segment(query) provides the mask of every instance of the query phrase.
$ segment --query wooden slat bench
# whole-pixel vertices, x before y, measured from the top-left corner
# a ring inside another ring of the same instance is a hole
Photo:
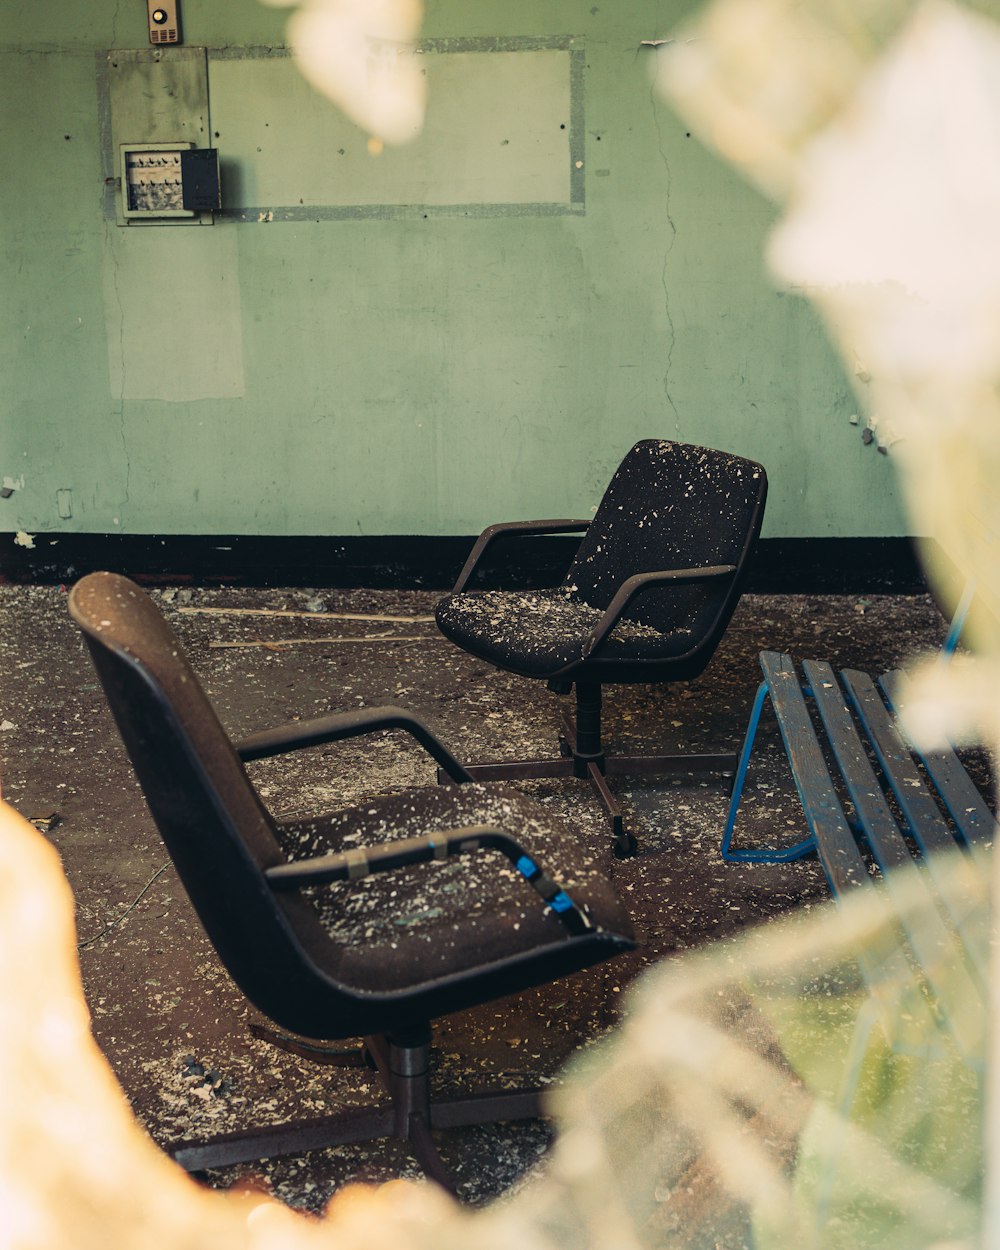
[[[898,1019],[900,986],[915,989],[905,1015],[929,1013],[933,1021],[916,1020],[915,1033],[923,1037],[945,1027],[962,1053],[974,1058],[982,1051],[982,1021],[988,992],[990,932],[978,889],[970,888],[968,872],[955,871],[953,860],[963,856],[970,872],[986,871],[986,853],[994,837],[995,819],[954,752],[948,749],[917,755],[902,738],[895,715],[907,688],[904,674],[892,673],[877,682],[858,670],[843,670],[838,676],[827,662],[805,661],[802,682],[789,655],[763,651],[760,661],[763,673],[740,756],[722,846],[723,858],[734,862],[783,863],[816,853],[836,897],[872,889],[898,905],[899,931],[891,938],[884,929],[862,953],[862,970],[872,991]],[[808,825],[807,838],[785,848],[733,848],[732,840],[757,730],[766,702],[772,706]],[[926,891],[930,906],[913,907],[913,891]]]

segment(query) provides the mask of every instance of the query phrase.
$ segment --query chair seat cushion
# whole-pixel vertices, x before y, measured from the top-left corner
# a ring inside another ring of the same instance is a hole
[[[305,890],[332,940],[329,973],[354,990],[380,992],[406,988],[487,965],[536,948],[573,939],[537,893],[498,851],[482,850],[444,860]],[[632,925],[597,861],[545,808],[508,788],[474,783],[455,787],[429,787],[376,798],[351,810],[279,825],[278,835],[288,859],[295,860],[473,825],[491,825],[510,833],[591,917],[595,925],[627,943],[634,941]]]
[[[468,591],[444,597],[435,609],[438,626],[445,635],[463,649],[508,670],[535,677],[546,677],[582,659],[587,638],[604,613],[575,597],[567,587],[535,591]],[[666,633],[629,619],[622,619],[609,636],[599,654],[608,659],[657,659],[683,655],[691,648],[693,637],[690,628],[680,627]]]

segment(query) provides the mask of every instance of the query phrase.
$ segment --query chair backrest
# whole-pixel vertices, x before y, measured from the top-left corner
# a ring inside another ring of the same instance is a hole
[[[203,926],[231,976],[257,1008],[287,1028],[310,1035],[308,1003],[323,999],[324,1019],[329,1023],[331,994],[343,994],[344,1031],[324,1036],[354,1036],[349,1007],[354,996],[324,975],[335,964],[336,949],[309,903],[293,893],[275,895],[263,876],[264,869],[284,861],[271,821],[172,630],[148,596],[130,580],[112,573],[94,573],[79,581],[70,595],[70,612],[83,634],[151,812]]]
[[[643,440],[633,446],[612,478],[564,582],[580,600],[604,610],[622,582],[632,574],[665,569],[720,565],[736,565],[736,575],[719,583],[647,592],[625,615],[666,633],[683,628],[713,649],[738,602],[745,571],[760,532],[767,492],[766,470],[756,462],[718,450],[666,440]]]

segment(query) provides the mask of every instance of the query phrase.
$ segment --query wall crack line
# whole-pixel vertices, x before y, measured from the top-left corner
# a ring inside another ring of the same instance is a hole
[[[657,146],[666,175],[666,185],[664,207],[668,232],[661,268],[661,282],[664,298],[664,313],[668,330],[667,344],[663,378],[663,390],[668,405],[673,414],[675,434],[680,432],[680,416],[670,390],[673,356],[676,340],[676,334],[672,313],[668,275],[670,254],[676,241],[677,231],[671,212],[672,181],[673,177],[669,156],[665,146],[662,127],[658,110],[658,92],[659,54],[657,54],[657,67],[650,84],[650,100],[657,137]]]
[[[123,513],[130,500],[130,484],[131,466],[126,428],[125,411],[126,358],[125,349],[125,314],[119,286],[119,258],[115,247],[119,240],[109,232],[118,230],[117,225],[105,223],[105,231],[108,236],[108,250],[112,266],[112,282],[119,319],[119,356],[120,378],[117,412],[125,471],[124,486],[124,493],[119,505],[119,511]],[[120,528],[124,528],[124,518],[120,515],[119,520],[122,524]]]

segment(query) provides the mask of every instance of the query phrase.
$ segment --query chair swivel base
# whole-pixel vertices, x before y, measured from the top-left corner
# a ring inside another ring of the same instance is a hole
[[[606,778],[621,776],[679,775],[689,773],[734,773],[739,760],[736,753],[639,756],[609,755],[581,752],[578,747],[576,729],[569,715],[564,713],[560,741],[560,756],[556,758],[492,762],[466,765],[467,771],[475,781],[519,780],[549,778],[576,778],[588,781],[597,794],[609,821],[613,838],[612,851],[617,858],[630,858],[638,849],[637,838],[625,826],[622,810],[607,784]],[[437,784],[448,784],[451,780],[443,770],[437,769]]]
[[[275,1126],[228,1133],[201,1140],[186,1140],[166,1147],[167,1151],[188,1173],[331,1147],[393,1137],[406,1142],[425,1175],[453,1195],[457,1192],[433,1141],[431,1131],[497,1122],[541,1117],[541,1089],[535,1088],[475,1094],[431,1101],[429,1077],[430,1036],[426,1040],[405,1046],[382,1036],[364,1038],[365,1047],[390,1098],[390,1103],[374,1108],[290,1122]]]

